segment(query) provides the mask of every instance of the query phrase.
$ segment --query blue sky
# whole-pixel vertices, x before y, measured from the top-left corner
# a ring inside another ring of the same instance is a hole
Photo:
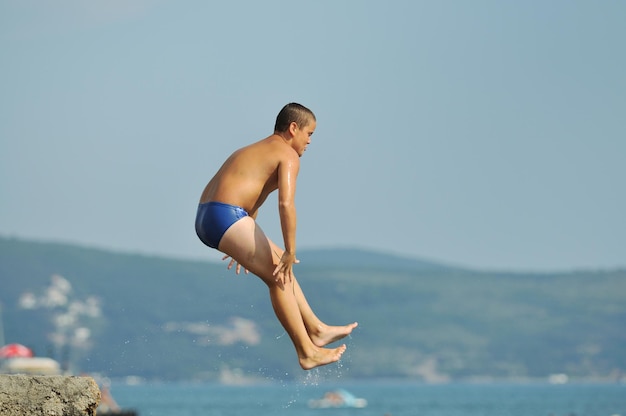
[[[335,1],[299,2],[277,1],[66,1],[0,0],[0,235],[76,243],[120,251],[200,259],[219,259],[218,255],[198,242],[192,227],[200,191],[226,157],[237,148],[271,134],[275,117],[285,102],[297,101],[313,109],[319,125],[302,163],[297,192],[298,248],[359,247],[485,269],[548,270],[626,267],[626,162],[626,54],[622,53],[626,32],[626,1]],[[259,223],[273,239],[282,242],[274,197],[260,212]]]

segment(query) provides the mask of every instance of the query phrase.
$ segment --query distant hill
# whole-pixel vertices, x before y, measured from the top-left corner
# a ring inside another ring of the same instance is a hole
[[[327,249],[300,252],[296,274],[312,306],[322,319],[333,325],[359,320],[359,327],[346,341],[348,348],[341,365],[321,368],[320,374],[341,375],[346,378],[398,378],[429,381],[476,379],[544,378],[553,373],[566,373],[571,377],[615,380],[626,372],[626,270],[617,270],[556,273],[505,273],[472,271],[431,262],[354,249]],[[0,300],[5,343],[18,342],[32,347],[38,355],[50,355],[67,364],[76,372],[98,372],[111,377],[134,375],[151,379],[191,379],[235,382],[245,378],[269,380],[302,377],[291,343],[274,316],[265,287],[257,277],[226,271],[226,264],[137,255],[69,245],[0,237]]]

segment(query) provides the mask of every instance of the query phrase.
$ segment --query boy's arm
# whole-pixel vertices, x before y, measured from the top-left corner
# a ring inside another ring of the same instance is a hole
[[[278,168],[278,195],[279,213],[284,243],[285,250],[279,263],[274,272],[274,275],[281,273],[286,277],[292,278],[292,267],[293,263],[297,262],[295,255],[296,249],[296,232],[297,220],[295,202],[295,196],[297,176],[299,171],[299,157],[295,154],[281,161]]]
[[[296,229],[297,223],[295,201],[296,182],[299,169],[299,160],[291,158],[286,161],[280,163],[278,171],[278,197],[279,211],[285,251],[295,254],[296,248]]]

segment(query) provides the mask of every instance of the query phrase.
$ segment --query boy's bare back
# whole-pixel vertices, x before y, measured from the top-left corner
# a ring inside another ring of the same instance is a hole
[[[274,134],[264,139],[235,151],[225,162],[203,191],[200,203],[215,201],[243,207],[254,218],[258,209],[270,193],[279,188],[279,175],[294,175],[294,183],[299,169],[299,154],[278,135]]]

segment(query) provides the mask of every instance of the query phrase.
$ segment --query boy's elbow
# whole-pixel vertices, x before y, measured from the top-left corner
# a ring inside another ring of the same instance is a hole
[[[286,211],[295,210],[295,204],[291,201],[279,201],[279,211]]]

